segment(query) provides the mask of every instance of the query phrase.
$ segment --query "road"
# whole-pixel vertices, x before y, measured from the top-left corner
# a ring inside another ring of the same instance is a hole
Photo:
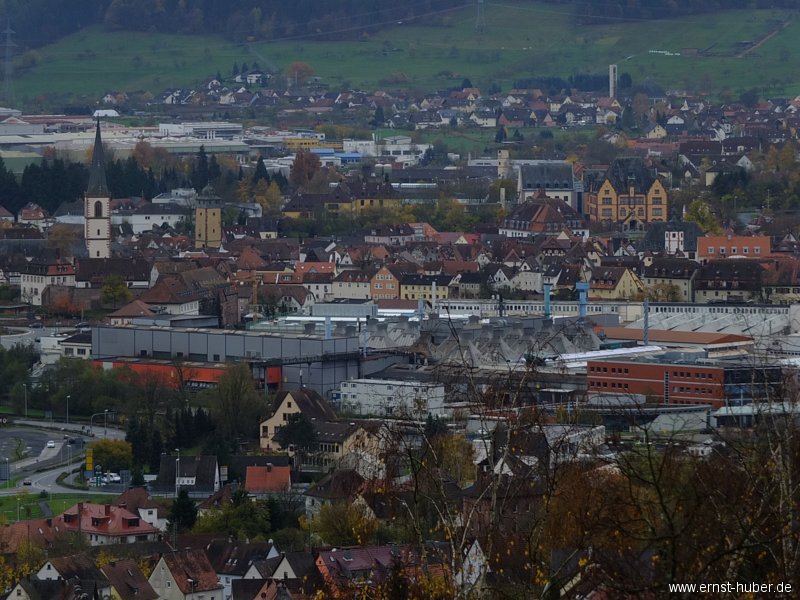
[[[107,429],[102,425],[94,427],[95,438],[88,437],[88,426],[56,422],[19,419],[10,427],[0,429],[0,462],[7,458],[12,459],[19,444],[23,444],[27,457],[18,461],[11,461],[11,477],[17,480],[18,488],[9,488],[2,485],[6,482],[0,482],[0,495],[8,495],[16,493],[21,489],[41,491],[46,490],[52,493],[74,493],[77,491],[57,484],[56,480],[64,470],[73,470],[78,464],[78,459],[83,458],[85,445],[93,439],[125,439],[125,432],[111,427]],[[117,490],[108,489],[92,490],[84,493],[91,494],[106,494]],[[69,438],[80,440],[79,444],[67,444]],[[48,448],[47,444],[51,439],[56,447]],[[30,486],[22,485],[25,480],[32,482]],[[37,467],[49,469],[37,473]]]

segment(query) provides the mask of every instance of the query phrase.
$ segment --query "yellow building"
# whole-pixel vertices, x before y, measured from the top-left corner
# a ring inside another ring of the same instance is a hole
[[[655,170],[647,167],[642,159],[634,158],[622,158],[614,161],[607,171],[600,185],[589,193],[585,212],[591,221],[612,224],[622,224],[626,230],[642,230],[648,223],[666,221],[668,216],[668,197],[666,189],[661,181],[656,175]]]
[[[590,284],[589,297],[596,299],[621,300],[625,299],[629,300],[643,293],[644,287],[639,277],[626,267],[600,267],[593,269]]]
[[[211,186],[206,186],[198,196],[195,211],[195,248],[199,249],[204,248],[220,248],[222,241],[222,216],[221,199],[215,193]]]
[[[400,279],[400,299],[409,300],[423,300],[430,301],[434,299],[434,290],[435,290],[435,300],[443,300],[448,299],[450,290],[449,285],[453,278],[445,275],[435,275],[403,274]]]

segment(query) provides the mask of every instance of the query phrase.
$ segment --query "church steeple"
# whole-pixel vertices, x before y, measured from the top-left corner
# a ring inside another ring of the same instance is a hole
[[[96,134],[93,152],[89,183],[86,193],[87,197],[108,197],[109,195],[105,172],[105,168],[99,118],[97,119]]]

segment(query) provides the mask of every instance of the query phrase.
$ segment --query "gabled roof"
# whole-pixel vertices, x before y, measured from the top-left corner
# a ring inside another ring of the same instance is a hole
[[[204,550],[186,550],[167,554],[162,557],[166,565],[180,590],[184,595],[193,593],[217,590],[223,588]]]
[[[250,466],[246,467],[245,488],[248,492],[255,494],[262,494],[288,491],[291,486],[291,466],[282,466],[268,465],[266,466]]]
[[[101,570],[121,600],[155,600],[159,597],[133,559],[125,559],[112,562],[102,567]]]
[[[119,276],[125,281],[150,281],[151,266],[148,261],[138,258],[129,259],[115,258],[81,258],[76,261],[75,277],[77,282],[89,282],[93,284],[102,284],[105,278],[111,275]]]
[[[153,491],[175,491],[176,461],[180,466],[180,478],[194,478],[195,482],[194,486],[180,486],[199,491],[207,491],[210,495],[214,490],[218,472],[217,457],[208,455],[190,456],[180,456],[179,461],[176,455],[162,454],[157,479],[150,485]]]
[[[139,515],[121,507],[108,504],[98,504],[87,502],[79,502],[54,519],[54,525],[69,531],[80,531],[87,535],[114,536],[144,535],[157,534],[158,530],[150,524],[142,520]]]
[[[49,561],[55,571],[65,580],[75,579],[84,580],[90,580],[99,582],[105,587],[108,582],[105,575],[95,564],[91,557],[86,554],[76,554],[68,556],[50,558]]]
[[[137,299],[124,306],[118,310],[108,315],[111,318],[131,318],[147,316],[155,316],[155,312],[151,310],[147,304]]]
[[[356,471],[352,469],[339,469],[331,472],[326,475],[305,492],[305,495],[317,498],[330,499],[346,499],[354,497],[360,490],[366,480]]]
[[[332,408],[325,399],[317,392],[308,388],[303,388],[299,389],[282,391],[277,394],[273,402],[271,412],[274,415],[288,397],[296,406],[303,415],[309,419],[316,419],[321,421],[336,420],[336,415]]]
[[[219,575],[244,576],[254,560],[265,559],[273,547],[272,543],[264,541],[256,542],[248,542],[225,539],[215,539],[206,546],[206,554],[213,569]]]

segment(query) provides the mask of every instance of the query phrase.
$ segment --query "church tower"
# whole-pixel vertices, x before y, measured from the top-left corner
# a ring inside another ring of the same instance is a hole
[[[107,186],[99,119],[98,118],[88,188],[85,195],[84,211],[85,221],[85,241],[89,258],[111,258],[111,236],[110,193]]]

